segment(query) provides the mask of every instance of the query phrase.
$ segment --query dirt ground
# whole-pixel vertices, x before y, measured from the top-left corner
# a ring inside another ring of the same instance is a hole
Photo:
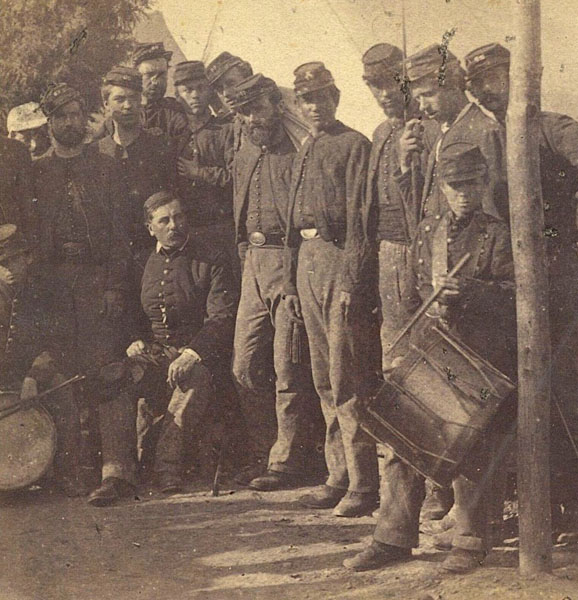
[[[0,497],[1,556],[0,565],[0,600],[172,600],[199,599],[216,600],[365,599],[444,600],[448,599],[553,600],[578,600],[578,547],[555,547],[555,575],[535,581],[520,581],[517,572],[517,550],[503,546],[493,551],[485,568],[469,576],[438,577],[437,568],[444,554],[433,549],[429,538],[424,536],[413,561],[375,572],[351,573],[341,566],[342,560],[358,551],[369,540],[375,523],[374,518],[346,519],[331,516],[331,511],[307,511],[295,503],[302,490],[267,493],[225,488],[217,499],[203,485],[169,499],[149,491],[110,508],[92,508],[82,499],[69,499],[41,490]]]

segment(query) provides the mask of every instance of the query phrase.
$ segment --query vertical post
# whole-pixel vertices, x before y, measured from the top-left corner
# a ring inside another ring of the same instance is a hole
[[[529,577],[552,570],[552,557],[549,456],[550,398],[550,370],[551,354],[549,328],[548,273],[544,232],[543,203],[541,189],[539,149],[539,126],[541,75],[540,0],[512,0],[515,39],[510,70],[510,97],[507,118],[507,150],[511,227],[517,291],[519,404],[518,419],[518,479],[520,546],[520,569],[522,576]]]

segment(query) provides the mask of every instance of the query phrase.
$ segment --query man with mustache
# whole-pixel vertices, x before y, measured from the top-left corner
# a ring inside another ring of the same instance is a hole
[[[177,151],[178,155],[177,169],[180,176],[178,183],[179,193],[185,203],[192,225],[191,234],[206,244],[215,244],[229,255],[235,274],[239,275],[239,259],[234,234],[232,191],[232,183],[226,162],[227,150],[231,144],[229,128],[211,113],[210,100],[213,93],[206,75],[204,64],[200,61],[187,61],[176,64],[173,79],[178,99],[184,105],[189,124],[190,133],[179,139]]]
[[[325,456],[329,474],[326,484],[320,492],[303,496],[299,502],[308,507],[322,509],[333,508],[335,516],[350,517],[370,514],[377,505],[378,489],[377,458],[375,444],[360,427],[357,412],[371,366],[368,355],[368,308],[363,302],[370,294],[362,276],[367,250],[362,228],[361,209],[365,192],[370,143],[364,136],[335,119],[340,96],[331,73],[322,62],[309,62],[296,68],[294,86],[299,105],[312,133],[298,152],[294,163],[288,219],[285,301],[292,319],[303,319],[310,344],[313,378],[326,423]]]
[[[154,471],[158,488],[165,493],[175,493],[183,488],[182,472],[186,445],[200,429],[207,409],[216,403],[215,387],[229,369],[237,297],[227,261],[221,253],[201,245],[190,237],[186,214],[180,202],[172,193],[164,191],[152,195],[145,203],[143,211],[147,230],[157,243],[147,262],[142,280],[141,303],[148,322],[140,337],[126,349],[127,356],[118,373],[110,377],[112,384],[108,389],[107,402],[100,405],[99,410],[103,462],[102,485],[91,493],[88,502],[94,506],[105,506],[134,493],[137,482],[136,438],[136,415],[138,398],[145,397],[155,415],[164,417],[154,459]]]
[[[137,69],[142,78],[142,94],[143,104],[141,116],[144,129],[159,128],[169,139],[186,134],[188,127],[187,120],[183,108],[175,98],[165,96],[167,87],[169,63],[173,52],[166,51],[162,42],[140,43],[136,44],[132,57],[133,66]]]
[[[240,386],[255,394],[243,396],[243,409],[251,437],[254,464],[238,476],[238,482],[262,491],[295,487],[302,481],[305,468],[305,450],[308,445],[309,407],[313,393],[306,353],[298,351],[304,342],[294,338],[302,325],[291,321],[282,298],[284,244],[292,163],[297,150],[282,126],[279,89],[271,79],[258,74],[246,79],[230,91],[231,105],[242,119],[247,138],[236,153],[233,164],[234,210],[237,242],[243,258],[242,289],[235,334],[233,372]],[[272,397],[269,375],[271,361],[275,372],[275,408],[277,416],[277,427],[271,413],[261,405]],[[269,453],[267,473],[259,462]]]
[[[578,281],[578,259],[576,255],[576,243],[578,236],[576,221],[578,182],[578,122],[567,115],[543,111],[539,114],[539,137],[540,167],[546,231],[550,233],[546,238],[549,271],[550,321],[553,361],[552,389],[555,400],[560,404],[575,439],[578,435],[578,418],[575,407],[575,396],[578,380],[575,357],[578,352],[575,303]],[[509,79],[510,51],[499,44],[492,43],[473,50],[465,56],[465,62],[469,89],[484,108],[490,111],[504,128],[509,98]],[[553,510],[554,531],[578,531],[578,494],[576,474],[576,454],[556,408],[552,409],[553,432],[552,441],[553,456],[552,473],[553,503],[564,505],[564,513],[557,505]]]
[[[448,210],[438,219],[434,216],[426,217],[419,225],[411,250],[411,261],[404,284],[403,305],[408,319],[430,295],[435,287],[443,288],[439,298],[412,330],[415,342],[433,326],[446,328],[477,353],[510,377],[516,376],[515,295],[514,272],[510,237],[506,223],[482,211],[484,199],[490,191],[487,164],[479,147],[458,141],[447,146],[438,163],[439,185],[448,202]],[[425,494],[424,478],[397,457],[388,462],[382,485],[382,503],[372,544],[356,556],[344,561],[344,566],[359,571],[374,569],[411,559],[411,548],[419,544],[419,514]],[[455,524],[452,551],[442,564],[442,572],[464,573],[480,565],[491,548],[491,539],[488,529],[488,509],[491,505],[492,479],[496,460],[491,460],[500,438],[498,431],[486,431],[482,468],[477,478],[460,474],[453,479],[455,499]],[[472,256],[460,273],[451,277],[447,274],[467,252]]]
[[[44,156],[34,162],[34,178],[37,216],[39,221],[37,256],[38,277],[43,289],[50,295],[54,313],[53,328],[54,339],[60,341],[66,375],[86,374],[88,379],[83,384],[84,398],[93,411],[101,398],[101,386],[96,376],[99,368],[108,363],[121,353],[126,341],[126,332],[123,319],[129,291],[129,273],[130,257],[121,238],[122,232],[113,208],[119,205],[122,192],[116,183],[115,168],[111,159],[99,153],[97,146],[85,144],[88,116],[83,98],[76,90],[66,84],[56,84],[48,89],[41,102],[42,109],[47,118],[52,147]]]
[[[447,202],[440,188],[437,173],[437,166],[446,146],[457,141],[467,142],[479,147],[488,165],[491,192],[485,201],[484,210],[488,213],[505,220],[508,216],[504,133],[501,127],[480,109],[478,105],[469,102],[465,93],[466,85],[465,74],[457,59],[447,48],[434,44],[409,57],[406,62],[406,71],[412,96],[418,104],[421,113],[439,123],[441,131],[433,142],[422,135],[413,119],[408,122],[400,141],[400,155],[401,175],[398,180],[405,191],[410,189],[411,157],[425,147],[428,152],[428,163],[422,175],[421,196],[421,215],[440,218],[447,208]]]

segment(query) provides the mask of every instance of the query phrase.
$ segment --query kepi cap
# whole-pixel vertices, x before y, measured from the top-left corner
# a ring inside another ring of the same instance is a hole
[[[447,66],[458,63],[457,57],[448,50],[443,51],[443,46],[437,44],[433,44],[416,53],[406,59],[405,64],[406,74],[410,82],[413,82],[424,77],[432,75],[438,76],[447,70]]]
[[[35,129],[40,127],[47,123],[46,117],[41,110],[40,104],[33,102],[28,103],[13,107],[9,112],[7,118],[7,127],[8,133],[22,131],[30,129]]]
[[[191,81],[203,79],[207,79],[204,65],[202,61],[184,61],[175,65],[173,75],[173,81],[174,85],[179,85],[186,81]]]
[[[403,54],[400,48],[384,42],[373,46],[366,51],[362,58],[363,67],[364,67],[363,79],[369,82],[378,81],[385,77],[392,76],[400,72],[402,68]]]
[[[84,105],[84,100],[78,91],[65,83],[52,84],[45,92],[40,102],[40,106],[42,111],[46,117],[50,117],[53,114],[60,108],[73,101],[77,101]]]
[[[134,48],[132,56],[133,65],[136,67],[142,62],[148,60],[152,60],[160,58],[164,58],[169,62],[173,53],[165,49],[163,42],[155,42],[153,43],[137,43]]]
[[[482,73],[497,66],[510,64],[510,51],[503,46],[497,43],[492,43],[477,48],[468,53],[464,58],[467,80],[470,81]]]
[[[330,87],[335,85],[333,77],[331,73],[325,66],[323,62],[315,61],[302,64],[294,70],[295,81],[294,82],[294,88],[296,96],[302,96],[309,93]]]
[[[103,84],[108,85],[112,85],[126,88],[141,92],[142,92],[142,79],[140,73],[134,68],[123,66],[115,66],[107,73],[103,79]]]
[[[251,76],[247,78],[232,88],[228,90],[226,98],[231,107],[235,110],[264,95],[274,92],[278,92],[278,88],[275,82],[271,79],[259,73]]]
[[[471,180],[486,175],[488,171],[486,160],[479,147],[469,144],[461,142],[456,142],[445,147],[439,159],[438,171],[439,177],[443,179],[446,183],[451,183]]]
[[[206,66],[206,75],[210,83],[214,84],[229,70],[235,66],[242,64],[244,62],[240,57],[232,55],[228,52],[222,52]]]

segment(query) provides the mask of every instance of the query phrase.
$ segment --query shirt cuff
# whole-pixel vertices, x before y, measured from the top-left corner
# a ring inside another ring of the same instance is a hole
[[[202,362],[202,358],[196,351],[191,348],[188,347],[183,349],[182,354],[186,354],[191,356],[195,358],[197,362]]]

